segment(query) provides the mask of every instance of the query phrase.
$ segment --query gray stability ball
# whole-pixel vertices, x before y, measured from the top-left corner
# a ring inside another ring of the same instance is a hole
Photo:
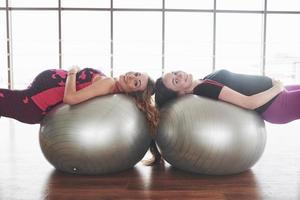
[[[186,171],[211,175],[225,175],[239,173],[251,168],[258,160],[261,156],[265,148],[266,138],[265,124],[261,117],[253,111],[243,109],[227,103],[193,95],[189,95],[178,99],[161,110],[160,122],[156,139],[160,151],[165,160],[175,167]]]
[[[43,120],[40,127],[40,145],[43,153],[47,160],[57,169],[62,171],[71,173],[92,175],[112,173],[128,169],[132,167],[143,158],[149,147],[151,139],[149,132],[149,128],[145,117],[135,104],[133,99],[121,94],[107,96],[97,97],[73,106],[62,104],[54,108]]]

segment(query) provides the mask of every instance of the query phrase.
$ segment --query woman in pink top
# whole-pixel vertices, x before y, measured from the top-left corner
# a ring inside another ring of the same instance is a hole
[[[108,77],[98,70],[90,68],[85,68],[81,70],[76,66],[68,71],[56,69],[45,70],[38,75],[27,89],[21,90],[0,89],[0,116],[12,118],[25,123],[32,124],[40,123],[43,118],[52,108],[61,103],[72,105],[85,101],[94,97],[118,93],[124,93],[134,98],[139,109],[144,112],[153,133],[158,123],[158,112],[153,104],[151,96],[154,92],[154,82],[146,73],[134,72],[129,72],[114,78]],[[155,154],[157,149],[150,147],[151,151]]]

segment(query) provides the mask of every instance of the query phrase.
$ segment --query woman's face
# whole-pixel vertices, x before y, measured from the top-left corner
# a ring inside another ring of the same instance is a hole
[[[146,89],[149,77],[146,73],[134,72],[128,72],[119,76],[119,82],[121,86],[124,90],[126,92],[130,92],[143,91]]]
[[[163,77],[163,82],[166,87],[176,92],[184,94],[185,92],[191,88],[193,81],[193,77],[192,75],[182,71],[174,71],[172,72],[166,73]]]

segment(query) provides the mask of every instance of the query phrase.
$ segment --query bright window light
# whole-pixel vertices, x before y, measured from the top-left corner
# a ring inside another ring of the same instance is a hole
[[[210,73],[212,69],[212,61],[213,49],[212,51],[213,43],[213,28],[212,24],[213,20],[213,15],[210,13],[176,13],[170,12],[172,13],[166,13],[165,28],[165,72],[177,70],[183,70],[187,71],[191,73],[196,77],[201,77],[208,73]]]
[[[5,88],[7,88],[7,67],[7,52],[6,33],[6,15],[5,11],[0,11],[0,87]]]
[[[287,84],[290,83],[300,82],[300,36],[300,28],[296,25],[300,20],[300,15],[288,15],[274,14],[274,15],[268,15],[267,41],[266,70],[266,74],[270,76],[281,80]]]
[[[268,0],[268,7],[267,5],[268,10],[285,11],[300,11],[300,1],[298,0],[283,0],[285,1],[279,0]]]
[[[227,14],[217,14],[216,51],[216,68],[223,68],[231,70],[235,72],[240,72],[252,74],[260,74],[262,61],[261,59],[262,55],[262,33],[263,15],[257,14]]]
[[[217,9],[232,10],[263,10],[264,8],[264,0],[244,0],[240,1],[236,0],[217,0]],[[268,2],[270,2],[269,0]]]
[[[113,7],[116,8],[162,8],[162,0],[114,0],[113,3]]]
[[[110,8],[110,0],[83,0],[85,1],[77,0],[61,0],[61,6],[64,7],[85,8]]]
[[[58,7],[58,0],[9,0],[9,6],[14,7]],[[2,0],[4,1],[6,0]]]
[[[264,74],[281,80],[286,84],[300,82],[300,63],[299,42],[300,29],[298,25],[300,20],[300,1],[296,0],[246,0],[242,1],[232,0],[139,0],[60,0],[63,9],[59,12],[58,7],[59,0],[9,0],[9,20],[11,61],[10,66],[13,70],[13,84],[16,89],[26,87],[39,72],[51,68],[59,68],[68,69],[73,65],[96,68],[108,75],[116,76],[127,71],[144,71],[154,78],[160,77],[163,72],[178,70],[190,71],[195,77],[202,77],[216,69],[224,68],[238,73],[255,74]],[[8,81],[7,41],[6,36],[6,0],[0,0],[0,65],[0,86],[7,87]],[[263,12],[267,1],[266,19]],[[281,11],[281,14],[267,11]],[[163,2],[166,9],[163,13]],[[111,12],[111,2],[114,8]],[[214,12],[214,2],[217,10]],[[84,8],[95,8],[90,10]]]
[[[72,11],[71,11],[63,11],[62,16],[62,68],[68,69],[73,65],[77,65],[82,68],[86,67],[90,67],[95,68],[100,70],[109,76],[110,74],[110,13],[105,11],[105,12]]]
[[[0,0],[0,7],[5,7],[6,5],[6,0]]]
[[[44,69],[55,68],[59,68],[58,57],[58,19],[57,12],[53,11],[37,11],[33,12],[21,11],[14,11],[12,14],[12,51],[13,63],[12,61],[13,70],[14,88],[18,89],[22,89],[31,83],[34,77]]]
[[[214,1],[212,0],[200,0],[202,1],[196,0],[183,0],[185,1],[179,0],[165,0],[165,7],[168,9],[213,9],[214,5]]]
[[[114,16],[114,36],[113,34],[114,42],[114,75],[118,75],[125,72],[130,71],[141,71],[146,72],[153,77],[157,77],[161,75],[161,55],[162,41],[161,37],[162,27],[162,23],[161,19],[162,17],[160,12],[143,12],[143,15],[139,12],[116,12]]]

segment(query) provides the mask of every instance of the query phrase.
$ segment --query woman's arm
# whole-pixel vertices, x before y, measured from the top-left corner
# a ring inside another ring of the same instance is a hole
[[[263,105],[269,101],[282,91],[284,88],[281,82],[277,81],[273,81],[273,87],[267,90],[257,94],[249,96],[244,95],[225,86],[222,89],[219,96],[219,99],[239,106],[244,108],[253,110]]]
[[[68,100],[71,95],[72,97],[72,94],[76,92],[76,75],[79,70],[79,67],[77,66],[72,66],[72,68],[68,71],[68,75],[66,80],[64,94],[64,100],[63,100],[65,103],[65,100],[68,96]]]
[[[78,70],[78,67],[74,67],[69,71],[68,75],[65,88],[63,102],[67,104],[74,105],[92,98],[96,96],[100,96],[110,94],[113,89],[115,82],[112,78],[103,78],[99,80],[95,81],[90,85],[78,91],[76,91],[76,74]]]

